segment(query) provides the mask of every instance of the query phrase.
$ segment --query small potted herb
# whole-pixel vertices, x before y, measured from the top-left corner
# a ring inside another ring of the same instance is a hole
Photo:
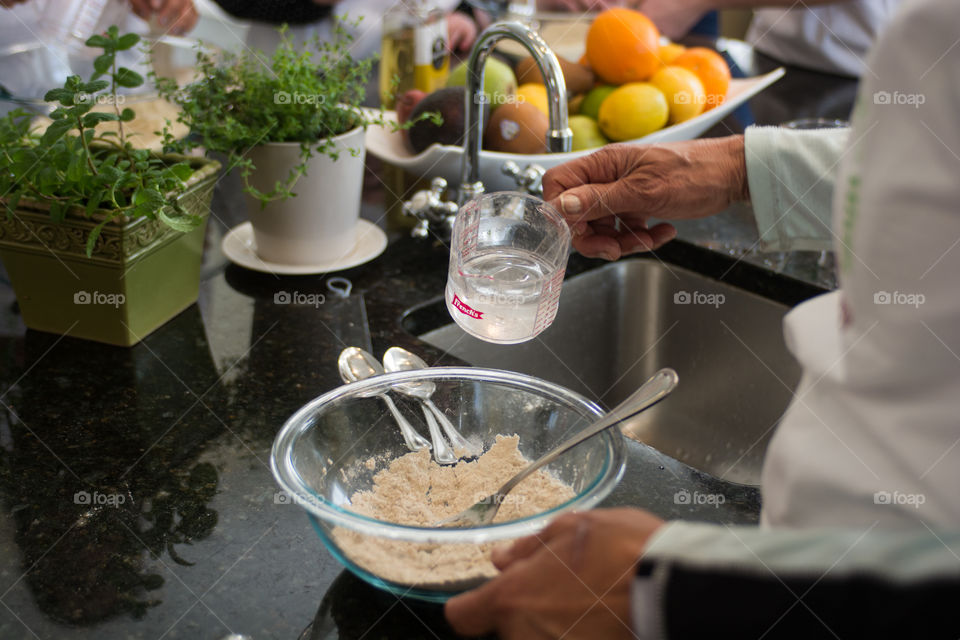
[[[135,34],[120,35],[116,26],[88,40],[86,45],[104,50],[94,61],[94,72],[88,82],[71,75],[62,86],[46,93],[45,100],[57,106],[50,115],[52,121],[42,134],[33,128],[33,114],[17,110],[0,120],[0,199],[5,215],[0,216],[0,256],[12,282],[25,324],[30,328],[122,345],[132,345],[197,300],[205,223],[219,162],[173,155],[159,155],[133,147],[123,125],[136,117],[135,109],[122,107],[121,87],[135,88],[144,82],[140,74],[116,64],[116,53],[136,46],[140,38]],[[119,123],[116,131],[97,131],[96,125],[110,121]],[[106,111],[93,110],[96,103],[113,105]]]
[[[196,63],[202,79],[179,91],[170,80],[157,81],[162,93],[182,108],[180,119],[195,134],[173,148],[182,153],[196,146],[227,156],[227,169],[240,168],[258,256],[264,261],[287,265],[309,265],[339,257],[353,249],[356,239],[364,166],[366,125],[385,123],[379,112],[360,108],[374,60],[354,60],[348,51],[353,38],[340,28],[331,42],[314,41],[300,51],[283,28],[281,42],[271,57],[251,50],[217,60],[199,49]]]

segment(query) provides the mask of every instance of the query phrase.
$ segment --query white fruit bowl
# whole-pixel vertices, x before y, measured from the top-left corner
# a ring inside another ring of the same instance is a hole
[[[418,154],[413,154],[400,132],[391,131],[390,126],[372,126],[367,129],[366,144],[368,153],[421,177],[443,177],[452,185],[459,185],[463,147],[434,144]],[[627,142],[633,144],[680,141],[697,138],[749,99],[781,78],[786,73],[782,67],[763,75],[732,80],[727,97],[723,104],[685,122],[670,126],[643,137]],[[548,154],[516,154],[481,150],[478,169],[487,191],[516,190],[516,184],[512,178],[501,173],[503,162],[513,160],[523,167],[533,162],[548,169],[573,159],[592,153],[595,149],[582,151]],[[395,121],[397,115],[392,111],[385,111],[385,119]]]

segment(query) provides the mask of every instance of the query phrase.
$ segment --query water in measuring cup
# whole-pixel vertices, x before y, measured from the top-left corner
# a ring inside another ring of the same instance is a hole
[[[470,334],[487,341],[503,343],[521,342],[531,338],[549,325],[552,318],[538,317],[544,286],[551,274],[550,266],[530,252],[514,250],[492,249],[478,251],[464,262],[460,270],[451,265],[445,296],[448,309],[457,324]]]

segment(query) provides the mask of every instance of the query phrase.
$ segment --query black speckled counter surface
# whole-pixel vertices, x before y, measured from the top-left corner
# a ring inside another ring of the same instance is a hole
[[[245,219],[236,183],[227,178],[218,186],[210,228],[200,301],[131,349],[120,348],[24,330],[7,280],[0,281],[0,638],[216,640],[232,632],[265,639],[450,637],[438,606],[394,599],[347,574],[322,546],[300,507],[279,499],[269,468],[269,450],[278,427],[302,404],[339,384],[335,360],[342,347],[365,340],[365,327],[354,300],[336,302],[325,288],[328,276],[282,277],[251,272],[226,263],[218,247],[225,230]],[[433,363],[460,364],[419,341],[400,325],[404,311],[442,295],[448,254],[442,245],[396,235],[380,259],[343,273],[365,299],[372,350],[378,355],[393,344],[411,348]],[[760,501],[754,489],[725,486],[729,503],[723,512],[681,511],[664,497],[683,487],[710,487],[713,480],[631,442],[627,477],[607,503],[646,506],[664,516],[754,522]],[[711,238],[692,237],[693,243],[675,243],[661,250],[660,257],[792,304],[820,291],[810,283],[770,273],[760,265],[704,249]],[[783,120],[785,104],[790,116],[837,115],[834,104],[821,109],[809,107],[810,90],[839,80],[793,71],[780,84],[751,103],[757,121]],[[319,307],[275,304],[276,292],[325,293],[328,301]],[[369,189],[363,216],[382,219],[376,188]],[[568,272],[572,275],[601,263],[573,256]],[[715,135],[742,129],[743,120],[727,118]]]

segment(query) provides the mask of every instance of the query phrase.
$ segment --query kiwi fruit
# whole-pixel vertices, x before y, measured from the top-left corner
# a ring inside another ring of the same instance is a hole
[[[595,80],[594,73],[588,68],[576,63],[557,56],[564,78],[568,93],[573,94],[584,93],[593,87]],[[515,69],[515,73],[519,84],[534,83],[545,84],[539,69],[534,58],[529,56],[519,61]]]
[[[520,154],[528,154],[543,153],[547,152],[545,140],[548,129],[548,118],[539,109],[530,103],[506,103],[494,111],[485,130],[483,147],[489,150]]]

